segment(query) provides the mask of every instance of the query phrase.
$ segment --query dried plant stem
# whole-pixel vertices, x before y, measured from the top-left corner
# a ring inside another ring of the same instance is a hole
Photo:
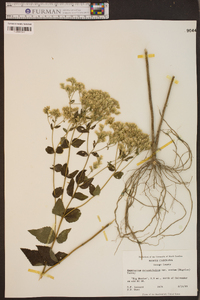
[[[161,129],[162,124],[164,119],[164,115],[166,110],[169,98],[172,87],[175,77],[176,76],[173,76],[170,83],[169,89],[167,95],[166,100],[164,104],[163,110],[161,116],[160,121],[157,132],[155,142],[155,146],[157,150],[160,135]]]
[[[54,265],[50,267],[46,270],[43,271],[41,275],[42,276],[50,270],[55,267],[59,264],[64,260],[67,258],[74,252],[89,242],[97,236],[108,227],[115,221],[113,219],[112,221],[108,223],[108,224],[103,227],[91,237],[84,242],[82,243],[71,251],[70,253],[69,251],[69,254],[57,263]]]
[[[72,196],[65,209],[65,212],[61,218],[56,231],[55,237],[52,243],[50,248],[53,249],[53,247],[59,234],[60,228],[62,224],[63,220],[67,215],[67,210],[73,199],[73,197],[79,187],[79,184],[77,184],[77,186]],[[112,174],[107,180],[101,188],[101,192],[103,189],[108,183],[120,167],[123,161],[124,160],[121,160],[117,167],[115,172],[112,173]],[[76,207],[72,210],[69,212],[72,213],[72,211],[85,205],[95,197],[96,196],[92,196],[86,201],[82,204]],[[79,248],[88,242],[101,232],[102,231],[101,229],[98,233],[86,242],[82,244],[71,252],[69,253],[71,254],[77,249]],[[46,269],[46,264],[43,268],[41,275],[41,277],[47,272]],[[89,159],[89,154],[84,165],[83,170],[84,170],[87,164]],[[63,188],[64,190],[66,180],[66,176],[64,180]],[[53,267],[61,263],[62,260],[60,260],[59,263],[55,264]],[[61,199],[63,200],[63,195],[62,193]],[[114,220],[112,222],[107,225],[106,226],[106,227],[111,224]],[[69,152],[70,152],[70,146],[69,148]],[[130,162],[126,164],[129,165]],[[68,155],[68,160],[69,158],[69,154]],[[69,256],[68,254],[67,258]]]
[[[117,202],[115,212],[115,221],[117,225],[118,234],[121,239],[126,238],[138,244],[142,256],[141,244],[146,244],[151,245],[150,240],[157,238],[157,243],[166,236],[175,236],[181,234],[186,228],[191,218],[192,211],[193,207],[192,196],[186,182],[182,178],[180,174],[181,172],[189,169],[192,163],[192,153],[188,144],[182,139],[178,135],[175,130],[171,128],[164,118],[172,87],[175,77],[173,76],[170,83],[166,99],[161,113],[157,131],[155,137],[154,126],[154,115],[151,91],[150,77],[148,57],[148,53],[145,49],[145,56],[147,80],[149,104],[151,120],[151,135],[152,139],[151,148],[151,155],[149,160],[145,160],[138,169],[134,170],[132,174],[125,183],[125,187]],[[175,156],[174,161],[171,166],[166,165],[164,161],[157,158],[156,155],[161,131],[169,137],[175,148],[173,152]],[[141,228],[136,229],[137,225],[131,215],[132,210],[137,209],[145,211],[144,220],[144,226],[142,222]],[[177,191],[181,185],[186,191],[184,199],[188,201],[187,208],[185,203]],[[121,208],[120,205],[124,205],[124,216],[120,223],[118,220],[118,212]],[[179,155],[177,141],[185,148],[183,153]],[[179,221],[184,221],[182,229],[174,227]],[[162,125],[164,121],[169,128],[166,132],[162,130]],[[173,208],[175,206],[177,210],[177,215],[176,217]]]
[[[152,146],[151,148],[152,154],[156,151],[155,146],[155,142],[154,125],[154,113],[153,108],[152,95],[151,90],[150,73],[149,68],[148,53],[146,49],[145,50],[145,54],[146,70],[147,81],[148,89],[148,93],[149,103],[151,119],[151,134]]]

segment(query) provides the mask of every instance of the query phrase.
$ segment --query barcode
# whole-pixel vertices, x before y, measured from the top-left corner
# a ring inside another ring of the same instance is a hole
[[[14,26],[7,26],[7,30],[9,31],[20,32],[27,32],[32,31],[32,27],[28,27]]]

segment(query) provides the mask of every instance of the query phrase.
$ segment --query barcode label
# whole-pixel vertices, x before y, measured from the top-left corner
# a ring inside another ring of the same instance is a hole
[[[7,26],[7,30],[15,31],[19,32],[23,31],[21,32],[26,31],[32,31],[32,28],[30,27],[23,27],[15,26],[17,27],[13,26]]]
[[[5,21],[4,24],[4,30],[5,34],[33,34],[33,23],[31,22],[15,22]]]

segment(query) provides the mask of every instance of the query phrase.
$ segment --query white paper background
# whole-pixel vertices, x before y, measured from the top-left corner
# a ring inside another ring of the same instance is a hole
[[[5,35],[5,120],[6,196],[5,203],[6,225],[5,245],[6,261],[6,297],[58,296],[121,296],[123,292],[122,269],[122,250],[138,250],[137,245],[124,240],[115,256],[114,253],[119,242],[114,224],[106,230],[109,241],[107,242],[102,234],[76,252],[50,273],[55,279],[44,278],[38,282],[38,275],[27,272],[28,268],[33,268],[19,248],[35,249],[36,239],[26,230],[54,224],[51,212],[53,203],[51,193],[51,173],[49,168],[53,162],[43,149],[50,144],[50,130],[43,112],[43,107],[49,105],[53,108],[61,108],[67,104],[67,94],[59,88],[59,84],[72,76],[85,84],[87,89],[102,89],[120,102],[121,110],[118,120],[134,122],[145,132],[150,134],[150,120],[144,59],[138,59],[136,55],[143,54],[146,47],[150,53],[155,54],[155,58],[150,58],[150,69],[156,124],[158,124],[159,110],[163,106],[170,80],[165,77],[175,75],[180,84],[174,85],[165,117],[170,124],[190,145],[194,159],[192,167],[186,175],[187,180],[193,179],[190,185],[194,202],[194,212],[191,222],[182,236],[163,239],[157,249],[163,250],[184,249],[196,249],[196,177],[195,173],[196,123],[196,34],[186,32],[188,28],[196,29],[196,21],[119,21],[74,22],[46,21],[34,21],[34,35],[13,34]],[[94,200],[82,209],[81,223],[77,222],[75,236],[68,240],[69,251],[99,230],[101,226],[112,220],[116,201],[123,188],[123,181],[113,181],[109,188],[104,190],[99,198]],[[145,246],[143,249],[154,251],[154,247]],[[134,162],[128,170],[137,167]],[[97,215],[100,215],[102,222],[98,222]],[[169,153],[167,147],[162,153]]]

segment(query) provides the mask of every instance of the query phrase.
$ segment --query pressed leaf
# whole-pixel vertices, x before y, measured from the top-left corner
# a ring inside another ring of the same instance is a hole
[[[52,228],[48,226],[38,229],[27,230],[31,233],[31,234],[35,236],[41,243],[49,244],[52,243],[55,237],[55,234]]]
[[[63,147],[59,146],[56,148],[56,153],[59,154],[63,153]]]
[[[93,195],[96,196],[100,194],[101,190],[99,185],[98,184],[95,188],[94,192],[93,190]]]
[[[60,252],[60,251],[55,254],[55,255],[58,261],[60,261],[68,255],[69,254],[67,254],[63,252]]]
[[[89,187],[89,191],[92,196],[95,189],[95,187],[92,183]]]
[[[114,176],[116,179],[120,179],[123,175],[125,173],[121,172],[116,172],[114,175]]]
[[[71,208],[67,209],[65,217],[65,220],[70,223],[75,222],[79,219],[81,215],[81,211],[77,208]]]
[[[96,157],[99,157],[99,154],[96,152],[91,152],[92,155]]]
[[[85,180],[81,186],[80,184],[80,188],[84,189],[88,188],[91,184],[94,178],[91,178],[87,179],[86,182]]]
[[[65,210],[62,200],[59,198],[56,202],[52,210],[52,213],[59,216],[63,216],[63,215],[65,211]]]
[[[67,187],[67,194],[70,196],[74,195],[73,194],[74,188],[74,180],[72,177]]]
[[[77,118],[79,114],[77,110],[74,114],[74,118],[76,119]]]
[[[56,125],[54,128],[56,129],[61,127],[61,125]]]
[[[64,132],[68,133],[67,132],[69,131],[65,128],[63,128]]]
[[[53,252],[50,247],[46,246],[37,246],[39,253],[45,262],[48,266],[52,266],[58,262],[58,260]]]
[[[63,230],[59,235],[58,234],[57,241],[58,243],[62,243],[66,241],[68,237],[68,234],[71,230],[71,228]]]
[[[75,198],[82,201],[83,200],[87,199],[88,197],[88,196],[83,194],[79,192],[78,192],[74,194],[74,198]]]
[[[62,166],[61,173],[63,176],[67,176],[68,174],[68,170],[67,163],[66,163]]]
[[[49,146],[45,149],[48,154],[53,154],[54,153],[54,149],[51,147]]]
[[[76,181],[78,184],[82,183],[85,179],[86,176],[85,175],[86,170],[81,170],[83,171],[80,171],[76,177]]]
[[[87,129],[82,126],[78,126],[77,129],[78,132],[83,133],[89,132],[88,131],[88,129]]]
[[[49,169],[52,169],[56,171],[56,172],[60,172],[62,167],[62,165],[61,164],[57,164],[53,167]]]
[[[125,161],[127,161],[133,158],[133,156],[130,156],[126,158]]]
[[[44,261],[42,257],[38,251],[39,250],[32,250],[24,248],[21,248],[22,251],[33,266],[39,266],[44,265]]]
[[[73,178],[79,171],[80,170],[75,170],[75,171],[67,175],[68,178]]]
[[[52,193],[55,198],[57,198],[63,194],[63,188],[61,187],[57,187],[59,188],[54,189],[53,193]]]
[[[91,122],[90,122],[86,124],[86,128],[89,129],[90,129]]]
[[[51,122],[50,126],[53,131],[53,127],[54,128],[52,123]]]
[[[77,154],[81,156],[86,157],[88,156],[88,153],[85,151],[78,151]]]
[[[86,141],[84,140],[83,140],[75,138],[75,139],[72,140],[72,146],[76,148],[78,148]]]
[[[61,147],[65,149],[68,148],[69,148],[69,141],[65,138],[64,138],[61,143]]]
[[[115,171],[115,166],[110,163],[108,163],[108,169],[111,171]]]
[[[90,129],[94,129],[96,126],[96,124],[94,124],[94,125],[90,127]]]

